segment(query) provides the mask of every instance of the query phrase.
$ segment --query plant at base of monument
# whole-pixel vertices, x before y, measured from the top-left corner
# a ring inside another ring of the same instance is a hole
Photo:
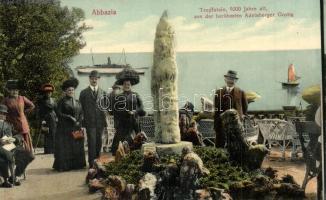
[[[268,196],[276,197],[274,195],[292,197],[302,197],[305,193],[297,184],[293,182],[291,177],[287,176],[281,180],[277,179],[276,171],[271,168],[263,169],[258,169],[254,171],[246,171],[241,167],[230,162],[227,152],[225,150],[212,147],[195,147],[194,151],[202,160],[205,167],[209,172],[209,174],[199,178],[199,188],[206,189],[211,192],[220,189],[227,191],[233,198],[238,199],[247,197],[253,199],[259,199],[263,196]],[[142,171],[143,161],[143,156],[139,150],[133,151],[124,158],[118,162],[113,162],[106,164],[106,179],[111,175],[117,175],[125,179],[128,184],[133,184],[137,187],[139,182],[146,173]],[[158,167],[152,173],[160,177],[158,180],[164,179],[164,175],[171,177],[164,182],[158,182],[161,184],[166,184],[171,185],[168,189],[172,194],[165,194],[173,197],[175,190],[173,189],[178,187],[181,160],[181,156],[175,155],[163,155],[159,159]],[[158,185],[158,194],[163,191]],[[286,190],[292,192],[287,194]]]
[[[230,164],[228,152],[223,149],[212,147],[195,147],[194,152],[200,156],[203,161],[205,166],[210,172],[207,176],[200,178],[200,185],[205,188],[206,187],[212,187],[224,189],[228,189],[231,183],[249,179],[249,174],[240,167],[234,166]]]
[[[138,150],[130,152],[125,158],[123,158],[118,162],[113,162],[106,164],[105,169],[106,167],[106,175],[107,177],[111,175],[118,175],[120,176],[127,181],[127,183],[137,184],[139,180],[143,177],[145,173],[141,170],[143,159],[142,155],[139,150]]]

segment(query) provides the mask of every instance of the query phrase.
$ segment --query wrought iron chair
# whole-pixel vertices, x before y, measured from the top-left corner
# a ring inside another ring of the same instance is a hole
[[[289,131],[290,135],[291,134],[293,139],[292,140],[292,148],[291,157],[292,159],[298,157],[299,149],[300,149],[302,153],[301,143],[300,145],[299,135],[296,130],[295,124],[296,122],[300,122],[305,121],[305,117],[288,117],[287,120],[290,124],[288,132]],[[303,133],[303,136],[306,142],[309,142],[310,139],[308,134]]]
[[[108,125],[105,131],[105,134],[107,134],[107,137],[104,139],[108,140],[104,142],[107,142],[105,143],[107,148],[110,148],[112,145],[113,139],[116,132],[115,128],[114,127],[114,119],[113,115],[108,115],[107,118],[107,123]]]
[[[289,132],[290,123],[284,120],[276,119],[264,119],[260,120],[257,120],[257,122],[259,129],[264,139],[263,145],[264,144],[268,143],[267,144],[270,150],[273,142],[274,145],[275,144],[279,145],[281,147],[282,157],[284,160],[285,158],[285,151],[288,146],[292,141],[292,136]]]
[[[321,169],[316,167],[316,162],[317,160],[321,161],[321,149],[319,149],[318,141],[318,137],[321,133],[320,127],[318,127],[316,123],[312,121],[303,121],[305,122],[296,121],[295,124],[296,129],[299,135],[299,139],[300,141],[304,159],[306,164],[306,171],[304,179],[302,185],[302,189],[305,189],[308,182],[313,178],[317,176]],[[309,140],[304,139],[308,137],[304,136],[308,136]]]
[[[201,119],[198,123],[198,130],[202,135],[204,144],[211,146],[215,146],[215,135],[214,124],[214,120],[210,119]]]
[[[245,132],[244,135],[246,140],[250,143],[257,143],[258,139],[259,132],[259,128],[257,124],[256,126],[254,122],[249,116],[244,116],[244,119],[243,124]]]
[[[139,121],[140,129],[145,132],[145,133],[149,139],[150,140],[154,139],[155,137],[155,128],[154,117],[152,116],[142,116],[144,117],[139,117]]]

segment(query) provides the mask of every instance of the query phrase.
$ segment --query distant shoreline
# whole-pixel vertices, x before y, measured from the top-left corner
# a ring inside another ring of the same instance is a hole
[[[285,51],[283,52],[290,51],[315,51],[320,50],[321,52],[321,49],[282,49],[278,50],[258,50],[238,51],[234,50],[226,51],[178,51],[175,53],[230,53],[234,52],[235,53],[239,53],[260,52],[280,52]],[[93,54],[121,54],[121,52],[93,52]],[[124,52],[130,54],[147,53],[152,53],[154,52],[148,51],[143,51],[145,52],[140,51],[138,52]],[[81,54],[92,54],[90,53],[78,53]]]

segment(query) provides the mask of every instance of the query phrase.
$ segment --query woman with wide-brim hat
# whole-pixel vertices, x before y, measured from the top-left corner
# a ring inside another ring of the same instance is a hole
[[[114,108],[113,111],[115,123],[116,133],[114,137],[111,149],[113,156],[117,149],[119,142],[127,141],[130,145],[133,139],[132,135],[140,132],[140,128],[138,122],[138,116],[144,116],[145,114],[142,101],[138,93],[132,91],[132,86],[139,83],[139,76],[136,71],[126,68],[115,77],[117,78],[116,85],[122,85],[122,93],[118,94],[115,98]]]
[[[39,122],[41,125],[41,130],[44,134],[44,153],[47,154],[52,154],[54,151],[54,141],[56,129],[57,119],[55,111],[56,107],[56,103],[54,98],[51,97],[53,92],[54,92],[55,88],[52,84],[48,83],[46,83],[41,86],[40,90],[42,94],[41,98],[38,100],[37,105],[38,116]]]
[[[81,129],[81,123],[83,118],[81,105],[80,105],[79,101],[74,98],[74,93],[79,83],[78,79],[71,78],[65,81],[64,81],[61,87],[65,95],[58,101],[56,112],[58,119],[57,128],[55,136],[55,144],[54,161],[53,168],[58,171],[66,171],[76,169],[83,169],[86,165],[84,146],[84,138],[75,139],[72,134],[72,132]]]
[[[17,80],[8,80],[6,84],[6,88],[10,94],[6,97],[5,97],[2,103],[7,106],[8,110],[7,121],[13,125],[14,130],[15,134],[21,134],[23,137],[25,149],[32,153],[33,153],[32,141],[31,138],[30,133],[30,129],[27,118],[25,114],[31,112],[35,107],[32,101],[30,101],[27,97],[19,95],[20,86],[20,82]]]

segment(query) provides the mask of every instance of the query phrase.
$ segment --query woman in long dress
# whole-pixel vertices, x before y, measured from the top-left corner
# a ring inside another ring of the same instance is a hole
[[[111,150],[114,156],[120,142],[127,141],[131,146],[133,139],[133,135],[135,135],[141,131],[138,121],[138,116],[143,116],[147,113],[144,110],[142,100],[138,94],[132,90],[131,86],[139,83],[139,78],[138,73],[132,70],[126,69],[116,76],[118,80],[115,82],[119,85],[122,85],[123,92],[115,96],[114,106],[113,111],[115,123],[114,124],[116,131],[115,135],[113,139]]]
[[[81,124],[83,116],[81,106],[79,102],[74,97],[74,91],[78,84],[78,80],[74,78],[71,79],[67,80],[63,83],[62,88],[64,92],[64,96],[58,101],[56,113],[58,118],[57,130],[55,136],[55,151],[54,155],[55,159],[54,161],[53,168],[58,171],[66,171],[76,169],[83,169],[86,165],[84,146],[84,138],[78,139],[73,138],[72,132],[81,129]]]
[[[41,100],[40,98],[37,104],[39,120],[42,125],[43,128],[44,126],[47,130],[44,131],[44,153],[47,154],[52,154],[54,151],[54,141],[56,129],[57,119],[55,111],[56,107],[56,103],[54,98],[51,97],[52,93],[54,90],[54,86],[50,84],[46,84],[42,85],[41,90],[43,94]]]
[[[25,113],[30,113],[35,107],[33,103],[29,99],[24,96],[19,95],[19,89],[20,89],[18,80],[8,80],[6,84],[6,88],[7,88],[9,92],[9,96],[5,98],[4,97],[3,104],[7,106],[8,110],[7,121],[11,124],[13,125],[14,130],[15,134],[20,134],[23,136],[24,144],[26,150],[32,153],[33,151],[32,143],[30,134],[30,130],[28,122]]]

